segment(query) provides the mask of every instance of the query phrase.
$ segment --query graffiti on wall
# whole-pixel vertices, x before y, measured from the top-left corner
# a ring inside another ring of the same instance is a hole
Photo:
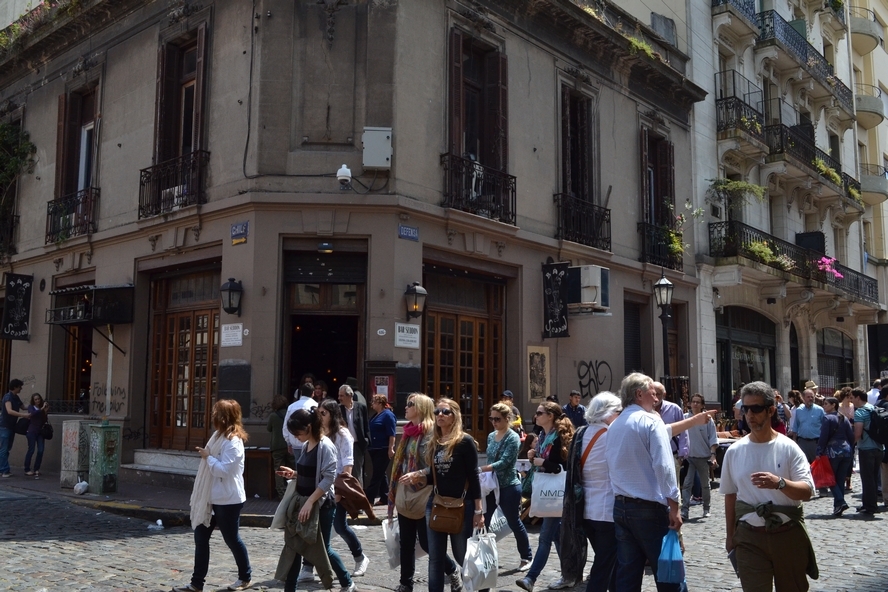
[[[90,400],[90,413],[101,416],[110,414],[119,415],[126,415],[127,409],[127,393],[125,387],[112,386],[110,392],[110,410],[107,414],[105,408],[106,400],[105,402],[106,393],[105,386],[101,383],[95,382],[92,388]]]
[[[579,385],[579,391],[583,397],[592,397],[602,391],[609,391],[612,389],[613,377],[611,368],[607,361],[603,360],[597,361],[581,361],[578,363],[577,370]]]
[[[263,419],[271,414],[273,410],[271,402],[265,403],[264,405],[253,399],[251,403],[250,414],[250,418]]]

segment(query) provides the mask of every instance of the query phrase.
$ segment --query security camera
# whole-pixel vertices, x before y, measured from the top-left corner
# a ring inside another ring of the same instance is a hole
[[[347,190],[351,188],[351,184],[352,176],[350,170],[344,163],[341,168],[337,172],[337,178],[340,184],[340,190]]]

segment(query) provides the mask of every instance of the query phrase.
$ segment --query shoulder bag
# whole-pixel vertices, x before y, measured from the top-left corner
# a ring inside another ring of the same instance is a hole
[[[399,483],[397,485],[395,499],[395,506],[399,515],[416,520],[424,518],[428,500],[432,489],[432,485],[423,485],[419,489],[415,489],[410,485]]]
[[[436,475],[436,469],[434,461],[430,469],[433,475],[434,491],[433,503],[429,523],[429,527],[436,532],[451,534],[459,534],[463,529],[465,519],[464,500],[466,493],[465,488],[461,497],[449,497],[438,494]]]
[[[25,435],[30,425],[30,418],[20,417],[17,421],[14,428],[14,433],[21,435]]]
[[[53,426],[47,420],[41,428],[40,434],[44,440],[52,440],[54,433]]]

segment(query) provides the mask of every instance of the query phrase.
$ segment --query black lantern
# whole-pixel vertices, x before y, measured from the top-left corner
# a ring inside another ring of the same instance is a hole
[[[664,368],[663,372],[664,376],[668,376],[670,372],[669,365],[668,324],[671,317],[670,310],[674,286],[665,276],[665,271],[661,269],[661,277],[653,286],[654,296],[657,304],[661,309],[661,313],[660,318],[662,322],[663,343]]]
[[[417,281],[408,286],[405,292],[407,307],[407,320],[416,317],[422,317],[427,296],[427,292]]]
[[[243,292],[243,288],[241,282],[237,281],[233,278],[229,278],[228,281],[221,286],[220,291],[223,311],[229,314],[236,314],[240,317],[241,309],[241,303]]]

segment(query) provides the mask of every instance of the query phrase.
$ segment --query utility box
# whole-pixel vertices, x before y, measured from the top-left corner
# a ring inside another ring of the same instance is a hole
[[[88,481],[89,471],[89,449],[90,432],[89,427],[93,422],[89,420],[67,420],[62,423],[62,436],[60,483],[61,488],[72,488],[80,481]]]
[[[387,170],[391,168],[392,156],[392,128],[365,127],[362,137],[363,153],[363,168],[366,170]]]
[[[581,312],[585,308],[598,311],[605,311],[609,309],[609,269],[596,265],[573,266],[568,268],[568,300],[570,312]]]
[[[103,493],[112,493],[117,492],[117,486],[121,446],[121,429],[120,425],[98,424],[89,425],[90,431],[89,480],[89,492],[98,494]]]

